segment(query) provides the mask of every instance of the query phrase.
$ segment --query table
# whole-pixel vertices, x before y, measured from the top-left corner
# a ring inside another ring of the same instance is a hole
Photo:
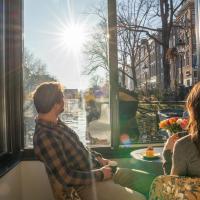
[[[147,160],[143,158],[142,154],[145,152],[146,148],[135,150],[131,152],[131,155],[135,162],[138,169],[140,169],[156,175],[160,175],[163,174],[162,163],[163,158],[162,155],[163,147],[158,147],[154,148],[154,150],[156,153],[160,153],[160,157],[159,159],[151,160]]]

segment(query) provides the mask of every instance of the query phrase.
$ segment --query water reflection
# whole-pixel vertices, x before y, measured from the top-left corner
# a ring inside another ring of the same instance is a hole
[[[66,99],[65,102],[65,110],[61,115],[61,119],[71,128],[77,133],[80,139],[84,144],[88,143],[86,139],[86,112],[83,103],[82,105],[78,99]]]

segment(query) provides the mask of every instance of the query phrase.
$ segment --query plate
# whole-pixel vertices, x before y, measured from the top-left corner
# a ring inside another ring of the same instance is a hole
[[[160,158],[160,153],[154,153],[154,156],[148,157],[150,156],[146,156],[146,153],[143,153],[142,155],[144,159],[149,160],[161,159]]]

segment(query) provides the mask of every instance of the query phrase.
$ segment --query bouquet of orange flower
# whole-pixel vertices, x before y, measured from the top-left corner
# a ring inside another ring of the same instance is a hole
[[[162,129],[165,129],[171,132],[171,133],[175,133],[180,132],[186,130],[188,124],[188,120],[186,119],[184,119],[176,117],[173,117],[162,121],[159,123],[159,127]]]

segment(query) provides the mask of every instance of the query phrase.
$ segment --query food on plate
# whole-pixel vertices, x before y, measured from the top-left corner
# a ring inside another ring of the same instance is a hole
[[[150,146],[146,149],[145,153],[146,155],[144,156],[149,157],[153,157],[155,154],[154,150],[152,146]]]

